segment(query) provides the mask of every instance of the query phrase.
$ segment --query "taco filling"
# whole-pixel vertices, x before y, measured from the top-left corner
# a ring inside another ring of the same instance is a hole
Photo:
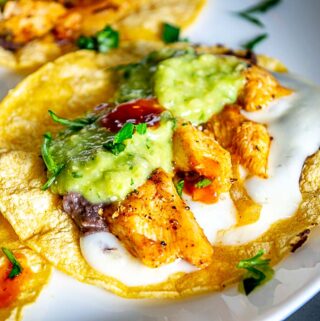
[[[0,104],[0,145],[3,150],[0,159],[0,209],[23,241],[59,269],[82,281],[97,285],[126,297],[175,297],[219,289],[242,278],[244,290],[247,294],[273,276],[272,266],[304,243],[311,228],[320,222],[318,197],[320,128],[315,120],[319,114],[320,98],[319,89],[289,76],[275,76],[254,61],[225,52],[218,54],[216,49],[181,43],[168,46],[151,43],[137,43],[113,50],[103,55],[86,50],[67,55],[44,67],[29,77]]]
[[[268,179],[268,160],[271,138],[266,125],[250,120],[243,114],[243,110],[253,111],[268,108],[268,104],[277,97],[289,95],[291,91],[281,86],[270,73],[239,58],[197,53],[191,48],[177,49],[167,48],[152,53],[137,63],[115,67],[112,72],[116,88],[113,97],[107,102],[98,106],[90,113],[81,118],[69,120],[49,111],[52,120],[66,127],[54,137],[46,132],[42,148],[42,157],[48,170],[48,182],[42,187],[62,196],[64,211],[69,214],[82,233],[81,246],[83,254],[89,263],[100,261],[102,256],[108,256],[103,272],[115,276],[130,285],[148,284],[163,281],[174,272],[187,272],[207,267],[213,261],[212,234],[208,239],[185,199],[188,194],[194,201],[210,204],[222,202],[221,198],[232,198],[227,207],[233,214],[238,213],[235,224],[242,225],[252,224],[259,220],[263,204],[253,200],[246,189],[245,182],[251,175]],[[134,271],[135,278],[125,277],[124,268]],[[258,86],[254,82],[268,86],[267,90]],[[247,171],[245,175],[241,174],[241,170]]]

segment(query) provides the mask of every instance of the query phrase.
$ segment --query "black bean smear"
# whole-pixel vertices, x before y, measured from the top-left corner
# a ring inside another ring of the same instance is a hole
[[[92,204],[89,202],[82,196],[78,193],[71,192],[64,196],[63,197],[63,209],[73,220],[81,232],[86,234],[103,231],[107,231],[107,225],[104,219],[99,213],[102,213],[104,209],[104,204]]]

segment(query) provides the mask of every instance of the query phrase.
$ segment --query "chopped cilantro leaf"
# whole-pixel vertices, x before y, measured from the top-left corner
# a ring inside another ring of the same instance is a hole
[[[256,287],[261,285],[271,279],[275,271],[269,266],[270,260],[268,259],[260,259],[264,252],[265,251],[261,250],[253,257],[248,259],[242,260],[238,263],[237,268],[242,269],[246,269],[247,273],[244,276],[241,284],[246,295],[250,294]]]
[[[121,129],[114,137],[113,141],[110,141],[104,144],[103,147],[115,155],[117,155],[123,151],[124,151],[126,146],[123,142],[128,139],[131,139],[135,130],[136,130],[138,134],[142,135],[146,133],[147,129],[147,125],[145,123],[141,123],[137,125],[135,125],[131,123],[126,123]]]
[[[134,130],[134,124],[130,123],[126,123],[116,135],[115,134],[114,141],[113,141],[115,144],[120,143],[121,143],[126,140],[132,138]]]
[[[166,44],[173,43],[179,41],[180,32],[180,28],[178,28],[178,27],[168,23],[164,23],[163,26],[162,35],[162,39]]]
[[[182,192],[184,187],[184,180],[182,179],[178,181],[175,187],[176,187],[177,192],[180,197],[182,196]]]
[[[96,50],[97,45],[96,43],[96,39],[94,37],[86,36],[81,36],[77,39],[76,44],[80,49],[95,50]]]
[[[2,247],[2,251],[8,259],[12,265],[12,268],[9,274],[9,279],[13,279],[20,274],[21,274],[22,270],[22,268],[20,264],[17,260],[14,255],[9,249]]]
[[[259,35],[246,43],[242,45],[242,48],[252,51],[257,45],[268,37],[268,34],[264,33],[264,34]]]
[[[198,188],[204,188],[210,185],[213,182],[210,179],[206,178],[205,178],[201,180],[195,184],[195,187]]]
[[[57,116],[53,111],[49,110],[48,112],[50,116],[53,120],[54,121],[64,126],[69,127],[72,129],[80,130],[81,129],[87,125],[92,124],[95,120],[96,122],[97,117],[91,116],[91,117],[75,119],[76,120],[70,120]]]
[[[79,48],[81,49],[96,50],[96,51],[105,53],[109,51],[111,49],[120,47],[119,46],[119,32],[115,30],[111,27],[107,25],[104,29],[98,32],[93,36],[81,36],[77,39],[76,43]]]
[[[44,141],[41,147],[41,155],[50,175],[48,181],[42,186],[42,190],[47,190],[53,183],[64,167],[64,165],[57,165],[53,159],[49,149],[52,140],[52,136],[49,132],[44,134]]]
[[[146,133],[147,129],[147,124],[145,123],[141,123],[135,126],[135,127],[138,134],[142,135]]]
[[[246,12],[240,12],[238,13],[237,14],[237,15],[243,18],[260,27],[264,27],[264,25],[258,18],[254,17],[250,14]]]
[[[282,1],[280,0],[266,0],[262,1],[256,5],[253,6],[243,11],[246,13],[264,13],[271,9],[275,6],[279,4]]]
[[[108,52],[111,49],[120,47],[119,46],[119,33],[109,26],[108,26],[103,29],[103,30],[98,32],[96,35],[97,44],[98,48],[98,51],[104,53]]]
[[[130,184],[131,186],[134,185],[134,181],[131,177],[131,181]]]
[[[113,154],[117,156],[118,155],[123,151],[125,150],[125,145],[122,143],[115,143],[111,141],[109,141],[103,145],[104,148],[109,151]]]
[[[41,152],[43,160],[49,172],[54,172],[56,168],[56,165],[49,151],[49,147],[52,140],[52,136],[51,133],[48,132],[44,134],[44,141],[41,147]]]

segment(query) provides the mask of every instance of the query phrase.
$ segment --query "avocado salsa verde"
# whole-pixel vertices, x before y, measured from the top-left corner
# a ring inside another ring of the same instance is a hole
[[[172,172],[172,136],[174,131],[175,117],[182,118],[196,125],[205,122],[214,114],[220,111],[224,105],[234,103],[245,82],[245,77],[241,74],[247,64],[238,58],[230,56],[216,56],[209,54],[198,55],[191,49],[184,50],[164,49],[150,54],[139,63],[120,66],[113,70],[118,86],[112,103],[98,112],[74,121],[64,120],[51,113],[52,119],[68,127],[55,138],[45,141],[42,147],[42,155],[49,171],[49,180],[45,187],[51,186],[51,191],[60,195],[65,195],[70,192],[77,192],[92,204],[101,203],[110,203],[122,200],[131,192],[143,184],[154,170],[160,167],[167,172]],[[125,124],[142,124],[148,123],[146,133],[140,134],[136,131],[121,144],[112,144],[119,130],[124,129]],[[123,121],[116,119],[114,110],[126,109]],[[148,108],[158,104],[158,111],[148,115]],[[53,164],[56,164],[56,169],[51,171],[47,159],[48,153]],[[135,111],[140,109],[140,113],[130,113],[131,108]],[[154,121],[155,114],[159,118]]]

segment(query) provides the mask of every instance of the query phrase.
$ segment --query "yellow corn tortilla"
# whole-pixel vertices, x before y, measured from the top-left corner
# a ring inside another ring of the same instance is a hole
[[[154,0],[132,0],[130,1],[117,1],[121,4],[117,12],[111,7],[105,10],[100,14],[96,14],[92,17],[86,17],[83,27],[86,35],[91,35],[102,29],[107,25],[111,25],[118,29],[120,33],[121,41],[126,40],[136,40],[140,39],[151,40],[157,40],[161,39],[162,26],[165,21],[184,28],[193,22],[200,12],[206,1],[207,0],[164,0],[160,1]],[[41,38],[33,40],[15,52],[10,51],[0,47],[0,65],[17,71],[29,73],[35,70],[47,62],[52,61],[62,55],[78,49],[75,45],[71,44],[64,45],[60,45],[56,42],[51,34],[48,34]]]
[[[38,155],[43,133],[48,130],[55,132],[61,128],[50,120],[47,112],[48,108],[64,117],[73,118],[81,115],[96,105],[108,99],[113,91],[109,67],[138,60],[154,48],[159,48],[162,44],[144,43],[140,42],[104,55],[83,51],[69,54],[43,67],[20,83],[0,104],[0,147],[2,151],[0,158],[0,209],[22,241],[49,261],[55,267],[81,281],[99,286],[124,297],[137,298],[147,297],[166,298],[178,297],[220,289],[238,280],[243,272],[235,267],[240,260],[251,257],[263,248],[274,265],[290,252],[293,247],[304,235],[303,233],[319,223],[320,201],[318,187],[320,183],[320,152],[307,160],[301,178],[301,189],[303,200],[297,213],[291,218],[277,222],[264,234],[254,241],[240,246],[214,246],[214,261],[208,268],[188,274],[179,273],[172,276],[168,281],[154,285],[137,287],[128,287],[117,280],[97,272],[88,265],[81,254],[79,243],[80,234],[70,217],[62,211],[61,198],[48,191],[42,191],[41,187],[46,180],[45,166]]]
[[[16,301],[8,308],[0,308],[0,320],[19,320],[21,319],[23,307],[28,304],[32,303],[36,300],[42,289],[48,281],[51,273],[51,266],[48,264],[33,251],[21,243],[10,225],[0,213],[0,248],[4,247],[9,249],[15,253],[23,254],[26,258],[29,267],[34,273],[32,277],[24,284]],[[0,266],[7,259],[1,251],[0,254]]]

